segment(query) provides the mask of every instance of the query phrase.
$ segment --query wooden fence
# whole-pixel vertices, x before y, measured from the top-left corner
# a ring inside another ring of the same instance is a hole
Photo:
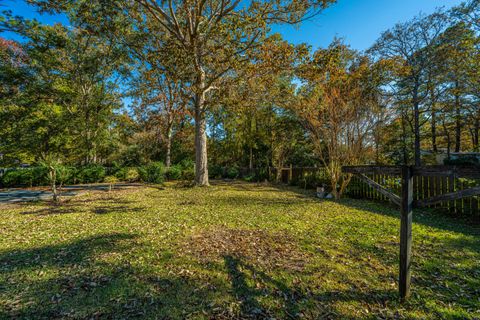
[[[473,187],[480,186],[480,179],[476,178],[460,177],[452,175],[432,175],[419,171],[413,178],[413,194],[414,206],[424,200],[450,193],[471,189]],[[432,204],[426,204],[423,207],[439,210],[457,215],[474,216],[480,216],[480,197],[476,195],[453,200],[447,200]],[[357,176],[353,176],[351,183],[347,190],[347,195],[353,198],[360,198],[381,201],[388,201],[387,197],[366,183]],[[390,176],[379,172],[374,174],[366,174],[370,179],[397,194],[401,194],[401,176]],[[443,167],[446,171],[449,167]]]
[[[434,172],[421,170],[416,171],[416,175],[413,178],[413,198],[415,204],[423,200],[449,193],[457,192],[480,186],[480,178],[475,174],[469,175],[440,174],[439,172],[450,172],[454,166],[425,166],[424,168],[434,169]],[[428,205],[423,205],[423,207],[439,210],[457,215],[480,217],[480,196],[473,195],[464,198],[453,200],[446,200],[439,203]],[[352,198],[367,199],[386,202],[390,200],[383,194],[356,175],[354,175],[346,191],[345,195]],[[325,169],[321,167],[286,167],[281,170],[281,183],[288,183],[296,182],[301,187],[303,187],[302,182],[307,175],[314,174],[325,175]],[[394,174],[377,171],[365,173],[370,179],[379,184],[384,186],[393,193],[399,195],[401,194],[401,175]],[[271,168],[272,176],[275,177],[276,169]],[[472,170],[480,170],[480,168],[472,168]]]
[[[476,209],[478,214],[478,200],[473,196],[480,196],[480,187],[475,185],[480,176],[480,168],[476,167],[448,166],[349,166],[341,168],[343,172],[351,174],[373,188],[373,192],[361,189],[365,197],[381,198],[385,197],[400,208],[400,254],[399,277],[399,294],[403,301],[410,296],[411,273],[412,231],[413,207],[425,207],[440,206],[452,209],[472,212]],[[397,187],[397,177],[400,177],[400,194],[394,191]],[[461,181],[457,183],[457,179],[466,179]]]

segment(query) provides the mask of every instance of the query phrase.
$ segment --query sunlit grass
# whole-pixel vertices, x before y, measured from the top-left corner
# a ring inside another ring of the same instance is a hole
[[[476,227],[431,213],[415,213],[412,297],[408,303],[400,304],[397,293],[398,243],[399,223],[397,210],[360,200],[320,201],[297,189],[243,183],[217,184],[209,188],[185,188],[172,184],[163,189],[155,188],[89,193],[77,197],[57,206],[44,203],[34,203],[0,208],[0,318],[193,318],[197,319],[262,318],[416,318],[480,318],[480,230]]]

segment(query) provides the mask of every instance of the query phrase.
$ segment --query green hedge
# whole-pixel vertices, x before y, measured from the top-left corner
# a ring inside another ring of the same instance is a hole
[[[36,167],[33,167],[21,169],[11,169],[6,171],[4,175],[0,179],[0,185],[4,187],[21,187],[44,186],[49,185],[48,173],[49,171],[47,167],[43,166]],[[103,182],[103,180],[106,175],[106,170],[103,166],[91,165],[92,166],[78,167],[79,168],[68,166],[57,166],[57,182],[63,184],[73,184],[92,183]]]
[[[474,156],[461,156],[456,159],[448,158],[444,160],[444,165],[450,165],[469,166],[479,166],[480,162],[478,158]]]
[[[193,181],[195,178],[194,163],[191,161],[183,161],[168,168],[166,168],[162,162],[155,162],[139,167],[122,167],[115,164],[110,167],[106,167],[99,165],[91,165],[75,167],[73,166],[57,166],[57,182],[66,185],[96,183],[104,182],[106,176],[116,177],[119,181],[134,182],[140,181],[150,183],[160,184],[167,180],[182,180]],[[6,171],[4,175],[0,178],[0,187],[21,187],[44,186],[49,185],[48,174],[48,168],[44,166],[39,166],[21,169],[11,169]],[[242,173],[239,167],[234,166],[227,168],[216,166],[209,167],[210,178],[224,178],[235,179],[242,178],[248,181],[262,181],[268,178],[268,174],[267,170],[257,170],[254,172]]]
[[[159,184],[163,183],[165,180],[165,176],[166,172],[164,164],[161,162],[153,162],[149,164],[138,168],[138,172],[141,180],[144,182]]]

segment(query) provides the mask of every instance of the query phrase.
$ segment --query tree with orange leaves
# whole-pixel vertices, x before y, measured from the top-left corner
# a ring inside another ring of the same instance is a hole
[[[372,135],[376,122],[376,114],[381,105],[380,85],[382,77],[382,68],[371,63],[371,61],[337,40],[326,49],[321,49],[317,51],[309,62],[299,68],[299,75],[303,81],[297,96],[297,100],[291,105],[314,143],[316,152],[321,162],[325,167],[330,178],[330,187],[333,195],[337,200],[345,190],[350,180],[351,176],[342,173],[341,166],[366,163],[370,160],[366,156],[367,151],[372,145]]]

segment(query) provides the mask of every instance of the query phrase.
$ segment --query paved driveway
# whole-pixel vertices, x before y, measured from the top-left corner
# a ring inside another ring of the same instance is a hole
[[[0,191],[0,203],[11,203],[29,201],[47,200],[51,199],[53,195],[50,191],[30,189],[10,189],[8,190]],[[90,190],[99,190],[108,191],[110,185],[106,184],[93,184],[89,185],[84,185],[66,186],[62,188],[61,197],[69,197],[77,195],[83,191]],[[122,189],[132,187],[137,187],[142,185],[139,184],[116,184],[114,189]]]

